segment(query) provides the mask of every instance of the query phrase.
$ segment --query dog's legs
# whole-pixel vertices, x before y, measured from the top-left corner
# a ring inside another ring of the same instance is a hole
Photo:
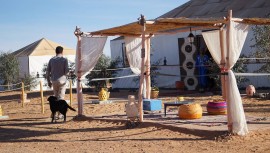
[[[66,122],[66,114],[64,114],[64,122]]]
[[[51,115],[52,119],[51,122],[52,124],[54,119],[56,123],[55,117],[55,113],[57,112],[52,112],[52,117]]]

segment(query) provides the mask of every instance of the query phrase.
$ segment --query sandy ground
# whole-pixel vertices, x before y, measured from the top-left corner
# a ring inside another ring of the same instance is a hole
[[[270,100],[243,97],[243,102],[246,116],[252,117],[258,122],[253,122],[253,126],[259,128],[252,128],[249,134],[243,137],[231,135],[224,130],[213,130],[209,127],[201,125],[202,129],[196,128],[191,124],[185,124],[185,128],[174,126],[169,126],[160,124],[155,121],[141,123],[138,127],[131,129],[126,129],[125,125],[126,121],[123,116],[125,112],[124,106],[127,100],[127,95],[134,94],[124,91],[111,93],[113,103],[101,105],[88,103],[84,104],[84,113],[87,117],[76,118],[77,112],[68,111],[67,123],[63,123],[60,119],[57,123],[50,124],[50,112],[48,103],[45,99],[53,93],[49,92],[44,92],[45,100],[45,114],[41,113],[40,93],[28,93],[28,98],[31,101],[23,107],[18,102],[20,92],[0,93],[0,104],[3,108],[4,114],[10,117],[4,120],[0,120],[0,153],[21,152],[44,152],[48,153],[53,152],[122,152],[148,152],[225,152],[258,152],[265,153],[270,152]],[[196,102],[202,104],[204,111],[206,111],[205,104],[213,99],[218,99],[222,97],[216,96],[200,94],[192,95],[185,95],[185,99],[192,99]],[[85,101],[90,101],[98,99],[96,92],[83,93]],[[173,101],[177,94],[163,94],[161,90],[161,99],[164,101]],[[177,113],[175,108],[169,108],[170,117],[177,119]],[[77,109],[77,104],[74,102],[71,106]],[[76,101],[76,95],[73,93],[73,102]],[[162,120],[170,119],[161,115]],[[104,118],[104,115],[111,116],[111,118]],[[70,96],[66,93],[66,100]],[[178,119],[178,123],[185,121]],[[218,129],[219,125],[214,128]],[[169,93],[173,91],[165,91]]]

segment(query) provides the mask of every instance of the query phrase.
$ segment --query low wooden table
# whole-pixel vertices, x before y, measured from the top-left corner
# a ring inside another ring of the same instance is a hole
[[[164,114],[166,117],[166,112],[167,106],[179,106],[185,104],[189,104],[193,102],[194,101],[188,100],[184,101],[178,102],[165,102],[164,105]]]

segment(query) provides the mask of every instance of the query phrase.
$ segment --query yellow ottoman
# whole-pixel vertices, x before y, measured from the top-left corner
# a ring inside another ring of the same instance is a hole
[[[202,108],[200,104],[183,104],[185,105],[181,105],[178,110],[178,115],[180,119],[198,119],[202,117]]]

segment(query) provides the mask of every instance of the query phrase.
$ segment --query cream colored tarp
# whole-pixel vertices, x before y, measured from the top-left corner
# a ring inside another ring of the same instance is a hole
[[[220,41],[224,47],[224,54],[226,58],[225,67],[228,71],[228,75],[226,78],[225,87],[226,85],[226,97],[228,113],[228,126],[232,128],[232,132],[240,135],[244,135],[248,133],[248,130],[245,116],[241,97],[238,89],[236,80],[232,70],[231,69],[239,58],[240,54],[248,32],[248,26],[244,24],[236,23],[231,21],[231,27],[229,33],[225,31],[229,29],[224,30],[224,35],[223,33],[224,38],[222,42],[220,40],[219,32],[217,29],[216,31],[204,32],[202,33],[205,41],[210,52],[215,61],[220,65],[221,57],[221,48]],[[229,39],[229,42],[225,41]]]
[[[50,40],[46,39],[43,38],[40,43],[36,46],[34,50],[30,55],[31,56],[46,56],[50,55],[55,56],[56,52],[55,54],[55,48],[58,46],[62,46],[64,49],[63,53],[65,54],[63,55],[75,55],[75,50],[61,45],[57,43]]]
[[[81,41],[81,48],[80,57],[79,57],[77,52],[76,54],[76,68],[75,66],[76,75],[79,77],[83,76],[86,73],[92,70],[96,64],[100,56],[102,55],[103,51],[107,38],[108,37],[102,37],[94,36],[92,37],[82,36]],[[78,50],[77,51],[78,53]]]
[[[134,74],[140,75],[141,73],[141,67],[142,57],[141,59],[142,51],[141,53],[142,45],[142,38],[136,37],[125,37],[126,53],[129,63],[131,69]],[[150,38],[147,38],[145,42],[145,46],[146,54],[150,49]],[[146,97],[146,79],[144,79],[143,88],[143,96]]]
[[[126,53],[130,67],[133,73],[136,74],[140,75],[141,71],[141,43],[142,39],[141,38],[131,37],[125,37],[124,40],[125,38]]]
[[[78,114],[81,115],[83,114],[83,99],[82,90],[81,77],[85,74],[93,69],[97,62],[100,56],[102,55],[103,51],[107,38],[108,37],[90,36],[82,36],[81,39],[78,39],[76,54],[75,72],[78,78],[77,81],[77,90],[78,110]]]

